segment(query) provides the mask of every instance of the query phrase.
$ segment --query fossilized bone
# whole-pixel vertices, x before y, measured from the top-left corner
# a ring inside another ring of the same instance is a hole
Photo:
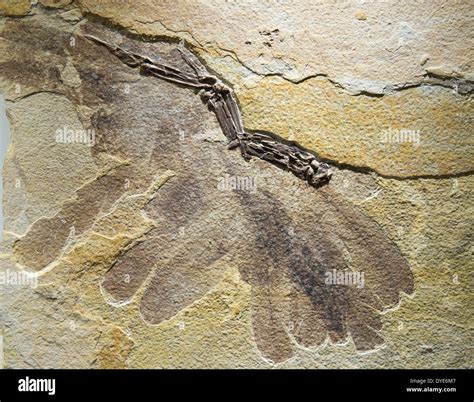
[[[193,76],[176,68],[135,53],[91,35],[85,35],[85,37],[105,47],[127,65],[133,68],[139,68],[140,74],[149,75],[175,83],[200,90],[201,99],[216,116],[223,132],[229,142],[228,149],[239,148],[243,157],[248,160],[253,156],[270,162],[282,168],[290,170],[296,176],[314,186],[318,186],[329,181],[332,173],[328,165],[318,161],[314,155],[293,143],[287,142],[277,136],[266,133],[245,131],[240,111],[232,89],[215,76],[209,73],[202,63],[181,42],[178,49],[183,59],[194,72]]]

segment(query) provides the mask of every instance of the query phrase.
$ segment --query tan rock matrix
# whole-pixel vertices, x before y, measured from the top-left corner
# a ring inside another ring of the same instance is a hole
[[[472,19],[473,7],[469,2],[384,2],[212,1],[198,8],[193,1],[164,2],[112,0],[96,2],[80,1],[0,2],[0,89],[5,95],[12,139],[3,168],[5,222],[0,254],[1,284],[0,321],[7,367],[142,368],[167,367],[318,368],[470,367],[473,358],[464,352],[472,335],[472,149]]]

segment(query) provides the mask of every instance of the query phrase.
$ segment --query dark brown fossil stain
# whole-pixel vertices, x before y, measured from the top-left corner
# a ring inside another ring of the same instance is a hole
[[[40,270],[56,259],[71,234],[80,235],[92,226],[99,212],[109,209],[123,191],[124,182],[120,168],[110,174],[102,176],[87,184],[76,192],[76,198],[70,200],[65,203],[59,212],[50,218],[40,218],[22,238],[14,244],[14,250],[17,257],[17,261],[32,270]]]
[[[65,56],[70,42],[71,36],[70,34],[59,29],[46,26],[37,20],[27,19],[5,19],[5,28],[2,32],[2,38],[15,43],[21,50],[23,46],[28,49],[40,49],[45,52],[59,56]]]
[[[275,362],[283,361],[293,356],[293,341],[304,346],[319,346],[326,340],[341,342],[351,337],[358,350],[371,350],[383,343],[381,313],[399,302],[400,292],[413,293],[413,278],[407,262],[380,226],[354,206],[338,196],[327,186],[316,189],[299,180],[296,185],[301,191],[294,191],[294,176],[259,160],[248,163],[221,143],[196,139],[194,135],[219,127],[213,116],[193,92],[185,88],[147,76],[141,76],[99,46],[78,36],[77,46],[68,51],[83,81],[82,86],[73,90],[53,80],[51,84],[72,102],[89,107],[94,111],[90,124],[97,132],[98,143],[91,151],[95,157],[103,153],[129,160],[126,164],[82,186],[55,216],[38,220],[14,245],[14,255],[20,263],[33,270],[41,269],[58,257],[73,227],[77,236],[88,231],[100,212],[107,212],[124,192],[135,193],[144,192],[159,169],[171,169],[176,173],[144,208],[144,212],[157,226],[141,238],[130,243],[118,256],[105,275],[101,287],[116,303],[125,303],[144,290],[140,305],[142,316],[149,323],[156,324],[168,319],[203,296],[218,283],[230,265],[237,267],[243,280],[250,284],[253,331],[257,345],[263,356]],[[51,43],[51,29],[35,28],[35,45],[27,56],[22,50],[13,57],[23,64],[30,55],[40,62],[37,70],[18,75],[19,80],[41,79],[44,69],[51,68],[58,61],[44,57],[45,49],[56,49]],[[326,285],[325,272],[333,269],[365,272],[364,288]],[[123,37],[125,45],[154,54],[172,65],[179,62],[174,45],[160,43],[146,44]],[[256,192],[218,190],[218,177],[225,175],[258,177]],[[2,35],[14,38],[16,29],[24,31],[21,20],[10,20]],[[82,29],[106,37],[115,34],[91,22]],[[120,87],[126,81],[130,86],[130,94],[106,87]],[[13,71],[2,69],[0,75],[10,80]],[[179,131],[186,133],[186,141],[179,140]],[[193,73],[184,62],[179,69]],[[306,154],[294,154],[304,162]],[[271,175],[276,181],[266,180]]]
[[[118,257],[117,261],[107,273],[102,283],[102,287],[106,292],[112,296],[115,302],[120,303],[126,302],[131,299],[141,286],[148,276],[151,268],[157,262],[157,257],[156,250],[151,242],[144,241],[140,241],[125,249],[122,254]],[[126,254],[126,258],[122,257]]]

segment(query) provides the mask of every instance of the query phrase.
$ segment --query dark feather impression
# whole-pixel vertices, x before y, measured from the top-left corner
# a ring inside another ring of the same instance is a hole
[[[51,89],[91,112],[86,124],[97,132],[97,143],[90,149],[95,158],[107,155],[126,161],[78,189],[74,198],[66,202],[55,215],[38,220],[14,245],[17,262],[31,270],[39,271],[57,259],[66,244],[72,226],[77,236],[89,231],[99,215],[110,210],[123,194],[141,194],[151,183],[156,172],[167,170],[175,173],[144,207],[143,213],[157,224],[140,238],[132,240],[117,256],[100,284],[105,295],[117,305],[129,303],[143,289],[140,305],[142,318],[152,325],[171,318],[215,287],[231,264],[237,268],[241,277],[251,288],[252,324],[256,345],[264,357],[276,363],[290,359],[296,346],[315,347],[326,342],[341,343],[351,338],[359,351],[373,350],[383,344],[381,313],[399,303],[401,291],[409,295],[415,290],[409,265],[396,246],[378,224],[327,186],[332,173],[330,167],[310,152],[273,134],[245,130],[237,100],[231,88],[209,72],[198,58],[183,45],[157,41],[152,43],[136,40],[92,22],[82,25],[74,46],[64,51],[68,37],[36,26],[34,39],[23,35],[19,21],[4,35],[21,38],[22,46],[31,46],[31,55],[49,51],[51,58],[19,78],[25,82],[50,70],[58,63],[72,63],[82,81],[81,88],[71,88],[53,74],[45,79]],[[218,184],[219,177],[256,178],[258,185],[247,191],[223,191]],[[200,138],[214,126],[221,129],[221,139]],[[192,140],[183,142],[176,134],[177,129]],[[125,92],[117,89],[125,84],[131,89]],[[35,22],[29,22],[24,30],[31,30]]]

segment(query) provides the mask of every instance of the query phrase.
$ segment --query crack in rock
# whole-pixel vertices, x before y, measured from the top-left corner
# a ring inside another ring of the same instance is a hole
[[[242,157],[248,161],[253,156],[269,162],[282,169],[291,171],[294,175],[316,187],[327,184],[335,170],[330,168],[328,163],[338,168],[363,173],[374,173],[385,178],[400,180],[409,180],[430,178],[437,179],[454,178],[473,174],[473,170],[458,173],[441,175],[414,175],[406,177],[383,174],[372,168],[365,166],[355,166],[322,157],[304,148],[295,142],[284,139],[273,133],[261,130],[249,130],[244,128],[240,110],[233,90],[214,75],[210,73],[199,59],[185,47],[184,40],[179,41],[178,49],[183,59],[195,74],[191,74],[184,72],[179,69],[138,54],[89,34],[84,34],[86,38],[105,47],[125,64],[133,68],[139,68],[139,74],[152,76],[199,91],[201,99],[216,116],[222,130],[229,142],[228,149],[240,148]],[[388,91],[399,91],[410,88],[425,85],[441,86],[455,89],[459,94],[468,95],[473,91],[473,82],[450,76],[436,76],[430,73],[426,75],[424,81],[394,85],[389,87],[385,85],[381,92],[373,91],[356,91],[352,95],[383,96]],[[338,82],[330,80],[333,84],[346,89],[348,87]],[[294,84],[316,77],[320,74],[304,78]]]

